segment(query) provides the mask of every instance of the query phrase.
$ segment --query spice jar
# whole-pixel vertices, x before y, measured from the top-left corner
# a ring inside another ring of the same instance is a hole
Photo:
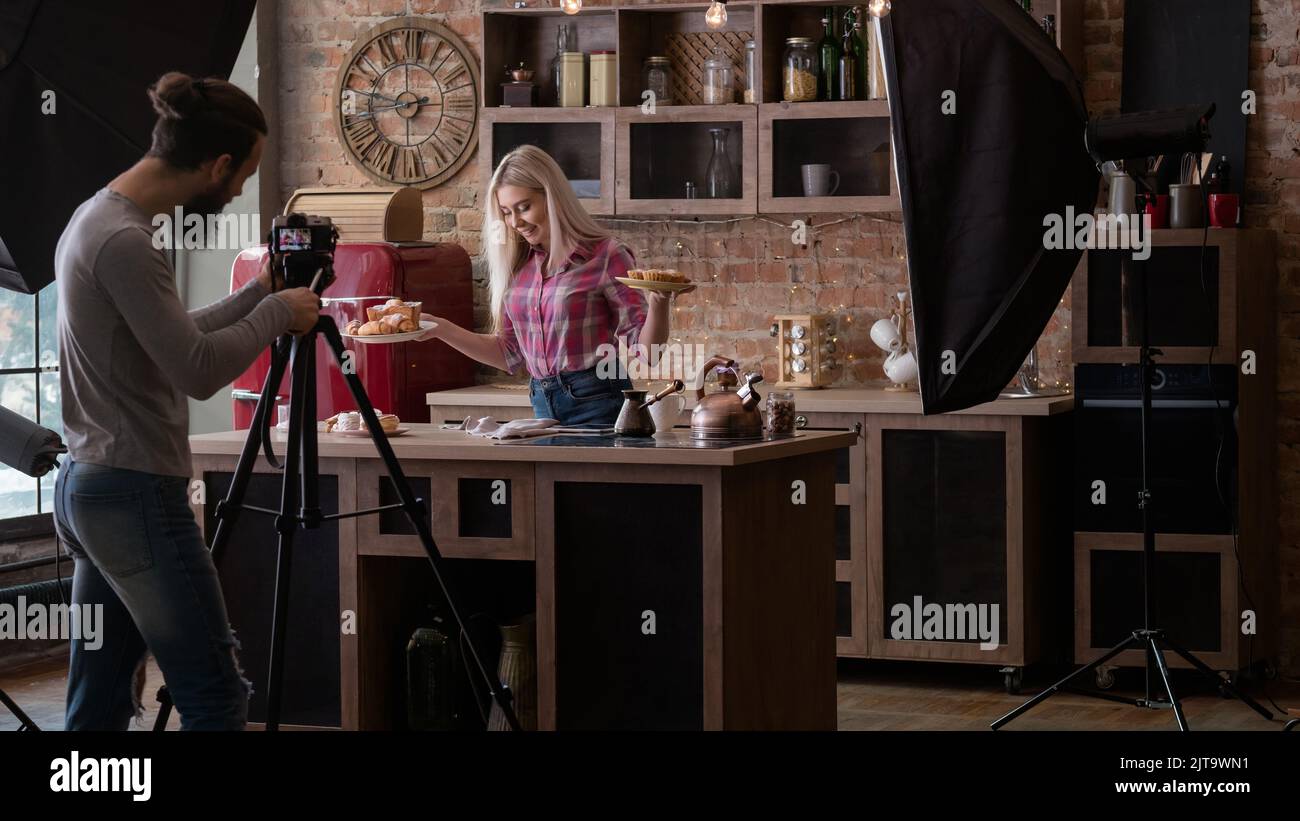
[[[721,50],[715,49],[712,56],[703,63],[703,79],[702,102],[707,105],[728,104],[734,102],[734,92],[733,83],[734,67],[730,60],[722,54]]]
[[[769,392],[767,399],[767,412],[765,418],[765,432],[770,435],[788,435],[793,434],[795,427],[795,402],[794,393],[790,391],[774,391]]]
[[[784,53],[782,82],[783,100],[791,102],[813,101],[817,99],[818,87],[818,62],[812,39],[807,37],[791,37],[786,40],[787,47]]]
[[[616,106],[617,84],[616,53],[611,50],[598,50],[592,52],[590,58],[590,76],[588,102],[589,106]]]
[[[654,105],[672,105],[672,96],[673,76],[670,62],[666,56],[652,56],[645,59],[643,75],[643,93],[646,89],[654,94]],[[646,101],[642,99],[634,102],[638,104]]]

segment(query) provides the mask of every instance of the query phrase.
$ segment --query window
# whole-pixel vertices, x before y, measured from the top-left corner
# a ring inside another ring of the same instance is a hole
[[[35,296],[0,289],[0,405],[62,434],[56,314],[57,304],[57,286],[52,283]],[[56,470],[38,480],[0,464],[0,537],[52,532],[53,490]]]

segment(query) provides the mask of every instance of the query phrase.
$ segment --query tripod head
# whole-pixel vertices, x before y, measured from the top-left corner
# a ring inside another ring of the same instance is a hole
[[[320,296],[334,280],[333,260],[339,233],[330,218],[294,212],[274,217],[267,240],[272,262],[272,276],[288,288],[307,287]]]

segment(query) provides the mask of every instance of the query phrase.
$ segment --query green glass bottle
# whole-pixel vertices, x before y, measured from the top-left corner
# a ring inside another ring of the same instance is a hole
[[[863,6],[854,6],[853,11],[852,38],[857,74],[855,81],[856,95],[854,99],[867,99],[867,90],[868,54],[865,43],[863,27],[864,21],[868,19]]]
[[[819,99],[826,101],[832,101],[840,99],[838,95],[838,81],[837,76],[841,53],[841,49],[834,36],[832,22],[834,18],[834,7],[826,7],[822,19],[824,33],[819,45],[819,60],[821,71],[819,82]]]

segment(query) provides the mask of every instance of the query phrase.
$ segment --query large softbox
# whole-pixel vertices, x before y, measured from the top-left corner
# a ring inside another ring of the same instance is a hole
[[[1087,112],[1079,82],[1059,49],[1013,0],[895,0],[892,13],[881,21],[883,51],[891,110],[891,125],[907,246],[922,405],[926,414],[958,410],[995,399],[1014,376],[1056,309],[1079,259],[1080,251],[1044,248],[1045,216],[1092,212],[1100,176],[1085,147]]]
[[[76,207],[147,152],[155,119],[146,91],[166,71],[179,70],[193,75],[229,77],[254,12],[255,0],[127,0],[121,3],[98,0],[3,0],[0,4],[0,286],[33,294],[52,281],[55,244]]]

